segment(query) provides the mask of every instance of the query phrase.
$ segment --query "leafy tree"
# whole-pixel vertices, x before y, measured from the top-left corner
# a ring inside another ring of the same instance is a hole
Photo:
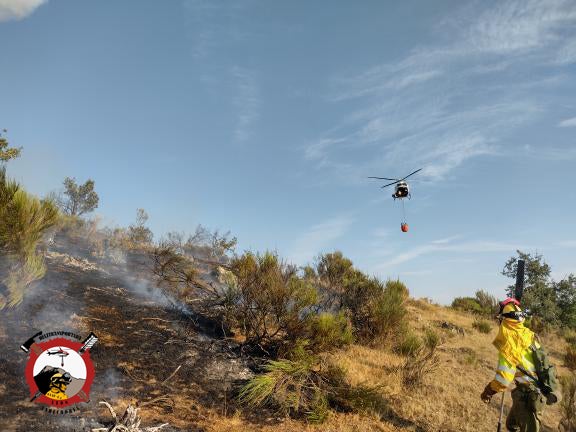
[[[94,190],[95,181],[89,179],[82,185],[78,185],[75,179],[73,178],[66,177],[64,181],[65,190],[64,191],[65,198],[62,199],[60,204],[63,211],[67,214],[73,216],[80,216],[86,213],[91,212],[97,208],[99,200],[98,194]]]
[[[324,293],[324,306],[328,309],[334,308],[339,309],[343,307],[345,291],[346,293],[347,278],[356,276],[352,261],[344,256],[341,251],[334,251],[336,252],[323,254],[318,257],[316,265],[316,271],[321,286]]]
[[[480,290],[475,293],[475,298],[478,303],[482,309],[482,313],[489,316],[497,314],[499,309],[499,304],[497,299],[493,296],[484,290]]]
[[[147,244],[151,243],[153,236],[152,231],[147,227],[145,225],[149,217],[144,209],[140,208],[141,209],[137,209],[137,215],[135,224],[129,226],[128,230],[128,234],[130,239],[133,243],[140,244]]]
[[[517,267],[519,258],[525,260],[525,286],[522,301],[523,305],[527,307],[536,315],[537,315],[549,324],[553,324],[558,321],[559,311],[556,301],[556,294],[550,278],[551,268],[543,259],[542,255],[537,253],[534,255],[517,250],[518,257],[511,257],[506,263],[501,273],[515,280]],[[514,296],[514,285],[509,285],[507,292],[508,296]]]
[[[218,230],[212,232],[207,228],[201,225],[197,225],[194,235],[190,235],[183,247],[183,250],[187,253],[193,256],[203,255],[208,258],[215,259],[222,261],[227,261],[227,254],[233,251],[237,244],[237,238],[232,236],[231,235],[230,231],[222,233]]]
[[[539,283],[548,283],[549,281],[551,270],[550,266],[544,261],[542,255],[535,253],[534,255],[517,250],[518,257],[511,257],[506,263],[501,274],[515,280],[517,271],[518,261],[520,259],[525,261],[525,292],[530,290],[535,285]],[[514,295],[514,285],[510,285],[507,291],[507,295],[511,297]]]
[[[451,307],[457,309],[478,314],[482,314],[482,307],[479,303],[477,299],[472,297],[456,297],[452,302]]]
[[[8,131],[4,128],[0,134],[0,162],[6,162],[12,159],[19,157],[21,152],[21,148],[14,148],[9,147],[8,141],[3,134],[4,134]]]
[[[565,325],[572,328],[576,328],[576,275],[570,274],[564,279],[558,282],[554,282],[553,286],[556,296],[558,306],[560,310],[560,321]]]

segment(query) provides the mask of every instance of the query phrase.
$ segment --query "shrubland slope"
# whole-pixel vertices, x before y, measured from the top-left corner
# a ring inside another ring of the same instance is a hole
[[[491,343],[497,332],[497,323],[491,322],[489,333],[480,333],[474,326],[474,316],[422,300],[408,299],[405,305],[409,328],[413,334],[423,336],[431,330],[440,338],[433,360],[424,366],[422,383],[413,387],[405,385],[404,376],[407,358],[396,346],[386,340],[371,344],[354,344],[322,355],[345,371],[345,380],[354,386],[367,385],[378,389],[384,408],[362,414],[347,412],[331,412],[321,425],[308,424],[304,419],[291,419],[268,408],[248,409],[238,403],[236,395],[240,386],[253,376],[255,361],[249,353],[244,353],[238,338],[224,338],[206,321],[166,299],[144,275],[120,262],[103,261],[80,248],[73,249],[58,243],[47,253],[47,272],[44,279],[28,290],[22,304],[14,309],[2,311],[0,326],[0,417],[3,431],[83,431],[112,426],[109,411],[97,403],[104,399],[119,409],[138,402],[144,425],[170,424],[166,431],[473,431],[494,431],[497,421],[500,400],[497,396],[488,407],[480,401],[479,395],[486,383],[493,377],[497,354]],[[93,331],[101,338],[93,353],[97,374],[90,403],[84,406],[79,418],[50,417],[28,402],[28,392],[23,376],[25,357],[17,347],[37,330],[61,330],[70,330],[82,334]],[[542,335],[542,339],[561,375],[567,372],[563,366],[564,340],[553,333]],[[560,420],[559,407],[547,408],[543,421],[545,431],[555,431]],[[199,268],[200,275],[207,281],[212,277],[208,270]],[[510,405],[509,393],[506,397],[506,411]]]

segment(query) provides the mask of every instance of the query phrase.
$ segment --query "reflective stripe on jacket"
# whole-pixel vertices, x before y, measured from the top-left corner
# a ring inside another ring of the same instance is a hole
[[[519,384],[533,384],[533,380],[529,378],[522,372],[518,370],[516,366],[507,361],[505,357],[501,354],[499,354],[498,363],[495,378],[490,384],[492,389],[498,392],[504,391],[512,382],[514,380]],[[523,352],[522,359],[520,366],[534,377],[537,376],[531,349],[529,347]],[[539,347],[538,343],[534,341],[535,346]]]

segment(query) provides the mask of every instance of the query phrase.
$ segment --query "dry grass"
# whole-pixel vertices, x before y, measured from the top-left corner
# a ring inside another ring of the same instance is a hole
[[[465,329],[466,334],[461,336],[439,330],[443,338],[443,344],[438,348],[439,366],[425,380],[423,385],[413,390],[406,390],[402,384],[402,377],[398,367],[402,365],[403,357],[393,352],[391,346],[369,347],[354,345],[345,350],[332,354],[332,359],[346,370],[348,379],[352,385],[380,385],[385,396],[389,400],[392,411],[381,419],[371,416],[355,414],[332,414],[322,426],[313,426],[295,420],[269,418],[256,425],[237,415],[225,418],[215,413],[200,423],[209,431],[283,431],[287,432],[306,431],[398,431],[403,430],[492,432],[496,427],[499,409],[496,397],[488,407],[480,401],[479,395],[487,382],[492,379],[496,362],[496,349],[491,345],[498,328],[494,325],[487,335],[473,330],[474,316],[423,301],[411,300],[407,306],[413,318],[411,329],[419,334],[440,321],[447,321]],[[563,366],[564,339],[554,333],[542,337],[542,341],[551,355],[551,361],[557,366],[560,376],[568,373]],[[557,430],[561,416],[559,404],[545,409],[543,418],[544,430]],[[505,412],[510,409],[511,397],[506,395]]]
[[[437,351],[439,366],[424,378],[423,384],[413,389],[403,387],[401,367],[407,357],[394,352],[391,341],[369,347],[353,345],[329,354],[330,360],[345,369],[347,382],[354,386],[378,386],[390,409],[379,416],[373,414],[331,413],[322,425],[311,425],[302,420],[291,420],[265,409],[239,414],[232,393],[221,399],[208,393],[200,380],[203,372],[201,358],[211,359],[215,352],[196,347],[198,358],[184,357],[186,344],[166,343],[178,338],[171,323],[176,318],[159,308],[153,308],[145,303],[128,303],[124,293],[104,286],[90,285],[76,288],[82,294],[85,306],[64,326],[75,330],[82,324],[100,336],[98,348],[93,354],[98,373],[93,394],[106,396],[114,406],[124,407],[138,400],[145,402],[160,397],[170,397],[171,403],[159,403],[142,406],[139,413],[145,426],[167,423],[182,431],[238,432],[251,431],[304,432],[440,431],[445,432],[454,431],[494,432],[498,416],[498,402],[496,397],[488,407],[480,401],[479,394],[493,376],[497,353],[492,343],[498,327],[494,324],[487,335],[473,330],[474,316],[419,300],[409,300],[406,305],[410,319],[410,331],[421,338],[430,327],[440,335],[442,342]],[[558,376],[567,375],[564,359],[567,344],[565,338],[553,333],[542,336],[542,341],[558,369]],[[3,375],[7,380],[0,387],[0,394],[6,393],[5,404],[10,404],[10,410],[19,408],[16,401],[21,397],[9,391],[18,388],[20,375],[13,373]],[[557,430],[561,418],[560,405],[545,409],[543,432]],[[54,292],[50,298],[59,302],[71,302],[75,285],[70,283],[68,291]],[[0,343],[13,344],[13,331],[8,332],[0,324]],[[103,406],[86,415],[109,420],[109,414]],[[464,335],[440,328],[440,322],[447,322],[463,329]],[[181,363],[186,363],[171,380],[170,387],[162,382],[172,374]],[[93,273],[78,270],[71,262],[67,267],[87,278]],[[16,340],[23,339],[30,332],[27,328]],[[510,406],[510,395],[506,396],[506,412]],[[58,287],[62,282],[62,273],[57,273]],[[222,367],[230,367],[231,362],[222,361]],[[113,379],[106,383],[108,372]]]

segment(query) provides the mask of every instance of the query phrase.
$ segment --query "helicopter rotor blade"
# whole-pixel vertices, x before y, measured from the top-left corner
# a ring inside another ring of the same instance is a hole
[[[377,179],[393,181],[399,181],[399,179],[391,178],[378,177],[374,177],[371,176],[367,178],[376,179]]]
[[[400,180],[393,182],[383,186],[380,187],[383,188],[384,188],[398,183]]]
[[[406,179],[416,173],[422,170],[422,168],[421,168],[417,170],[408,175],[400,180],[401,181]]]

